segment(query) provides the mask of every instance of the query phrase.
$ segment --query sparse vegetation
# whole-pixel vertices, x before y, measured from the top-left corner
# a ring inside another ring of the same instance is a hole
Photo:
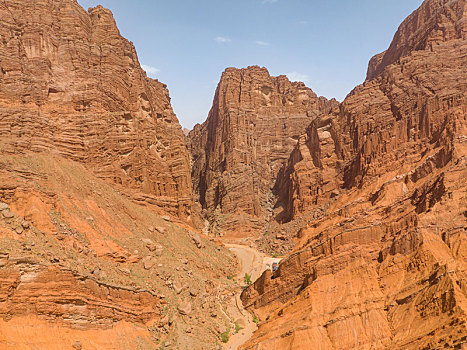
[[[228,274],[227,279],[232,280],[235,278],[231,275],[229,275]]]
[[[229,331],[226,331],[220,334],[220,338],[223,343],[227,343],[229,340]]]
[[[235,333],[237,333],[241,330],[244,328],[242,327],[236,322],[235,323]]]
[[[260,323],[260,319],[255,315],[253,315],[253,317],[252,321],[257,325]]]
[[[248,286],[252,284],[251,276],[247,273],[245,273],[244,279],[244,283]]]

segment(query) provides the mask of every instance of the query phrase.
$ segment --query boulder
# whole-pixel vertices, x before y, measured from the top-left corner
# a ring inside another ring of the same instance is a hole
[[[182,303],[178,305],[177,309],[180,314],[183,315],[190,315],[192,312],[192,306],[190,302],[182,302]]]
[[[151,256],[146,256],[142,261],[144,269],[149,270],[153,268],[157,262],[155,258]]]
[[[193,231],[189,231],[189,235],[193,242],[199,250],[200,249],[205,247],[205,245],[200,236],[200,235]]]
[[[8,209],[4,209],[2,212],[3,217],[7,219],[13,218],[14,216],[14,214]]]
[[[168,230],[164,227],[156,227],[157,232],[159,232],[161,234],[165,234],[167,231]]]

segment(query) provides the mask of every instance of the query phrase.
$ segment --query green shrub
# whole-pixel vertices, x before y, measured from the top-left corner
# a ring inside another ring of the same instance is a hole
[[[245,273],[244,280],[245,284],[249,286],[250,285],[252,284],[251,277],[248,273]]]
[[[229,340],[229,331],[226,331],[220,334],[220,338],[223,343],[227,343]]]
[[[258,325],[260,322],[259,318],[255,315],[253,315],[253,320],[252,321],[256,324]]]

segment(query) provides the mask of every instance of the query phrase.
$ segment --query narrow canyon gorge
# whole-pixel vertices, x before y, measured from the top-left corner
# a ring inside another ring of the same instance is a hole
[[[219,81],[207,119],[185,135],[170,102],[169,88],[143,71],[135,46],[121,35],[111,11],[101,6],[83,9],[76,0],[0,0],[0,346],[0,350],[67,349],[77,350],[120,349],[234,350],[467,349],[467,65],[467,0],[425,0],[399,27],[388,49],[370,59],[365,81],[353,89],[342,102],[321,97],[303,83],[290,81],[285,75],[272,76],[266,67],[226,68]]]

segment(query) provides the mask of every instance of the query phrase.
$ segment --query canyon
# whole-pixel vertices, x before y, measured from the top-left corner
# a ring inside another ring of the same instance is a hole
[[[207,120],[190,131],[183,130],[173,110],[167,85],[148,77],[140,65],[134,44],[121,36],[111,11],[101,6],[85,10],[74,0],[0,1],[0,329],[0,349],[212,349],[277,350],[324,349],[467,349],[467,30],[467,0],[426,0],[401,24],[388,49],[370,59],[365,81],[353,89],[342,102],[320,97],[302,82],[291,82],[285,75],[273,77],[265,67],[227,68],[221,76]],[[281,260],[277,270],[270,267],[270,259]]]

